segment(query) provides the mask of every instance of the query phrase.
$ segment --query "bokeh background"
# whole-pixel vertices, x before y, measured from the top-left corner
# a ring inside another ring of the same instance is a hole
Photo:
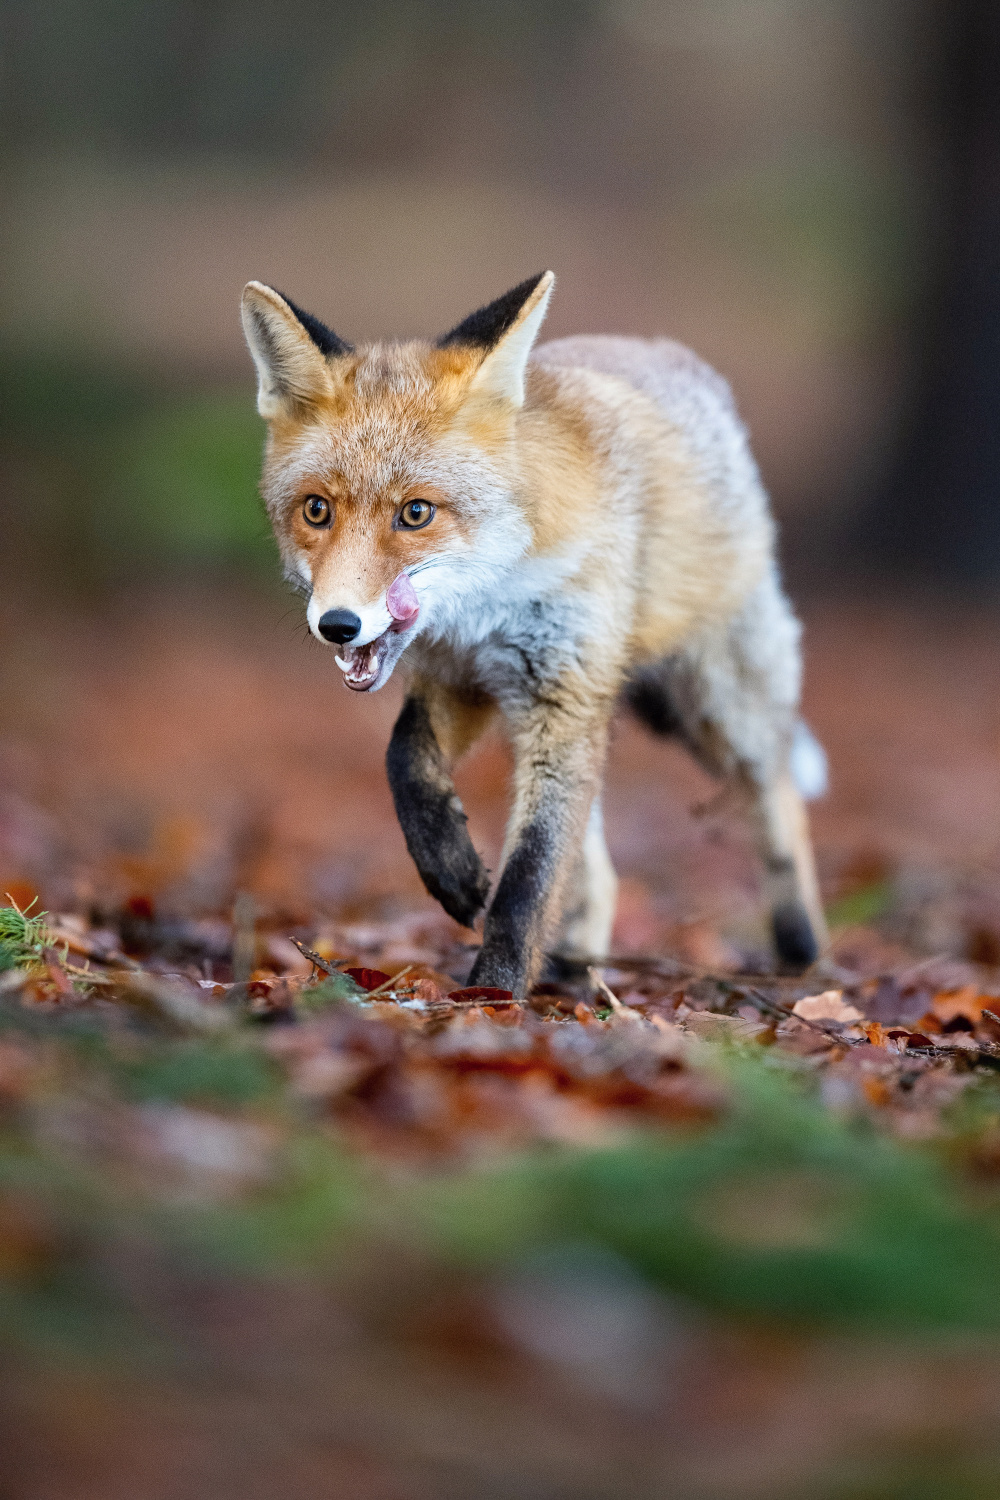
[[[236,309],[246,279],[268,279],[352,339],[435,332],[544,265],[560,277],[546,333],[670,334],[691,344],[732,381],[781,522],[785,572],[808,627],[807,711],[832,753],[833,792],[816,813],[823,877],[829,897],[903,873],[921,903],[975,867],[977,911],[936,921],[937,946],[988,945],[1000,824],[1000,720],[992,596],[1000,571],[1000,451],[1000,17],[984,0],[514,0],[354,5],[7,0],[3,10],[0,284],[0,571],[5,642],[0,671],[0,880],[58,907],[125,898],[136,885],[187,909],[225,908],[245,885],[276,913],[308,915],[358,901],[424,900],[404,853],[379,766],[400,685],[365,703],[349,701],[281,586],[256,487],[262,435]],[[735,832],[689,816],[713,791],[686,762],[622,725],[611,768],[611,843],[625,882],[619,943],[680,942],[677,923],[720,922],[743,947],[764,942],[753,864]],[[494,744],[462,774],[476,838],[496,857],[504,813],[506,758]]]
[[[847,567],[919,563],[990,575],[1000,562],[991,490],[996,329],[997,19],[982,0],[528,0],[255,4],[6,0],[2,72],[2,265],[4,566],[18,578],[102,590],[174,570],[270,566],[251,492],[259,444],[235,304],[251,275],[275,282],[353,339],[435,332],[541,265],[560,276],[547,332],[669,333],[694,345],[732,380],[782,519],[795,577],[843,577]],[[901,469],[920,440],[921,495],[900,501]]]
[[[357,950],[402,962],[436,915],[405,854],[381,766],[401,686],[358,703],[304,627],[302,605],[284,591],[256,488],[263,434],[237,309],[247,279],[272,282],[351,340],[436,333],[543,266],[559,277],[545,333],[669,334],[692,345],[731,381],[775,504],[788,583],[806,626],[806,713],[831,754],[831,792],[814,810],[820,874],[839,938],[836,959],[868,975],[943,960],[956,986],[1000,982],[1000,82],[1000,8],[991,0],[443,0],[0,0],[0,891],[102,925],[139,910],[163,923],[226,922],[242,892],[269,933],[348,933]],[[997,1493],[997,1358],[961,1336],[887,1342],[723,1316],[729,1271],[716,1270],[716,1302],[659,1301],[621,1265],[569,1258],[484,1291],[415,1256],[388,1224],[376,1259],[357,1249],[335,1292],[175,1264],[141,1238],[99,1240],[100,1287],[125,1285],[157,1330],[186,1353],[133,1381],[112,1332],[99,1380],[73,1355],[29,1367],[7,1334],[0,1358],[0,1498],[74,1500],[291,1494],[344,1497],[661,1495],[857,1500],[986,1500]],[[612,751],[607,802],[610,846],[623,880],[616,951],[662,954],[713,969],[769,962],[757,867],[744,830],[696,767],[622,719]],[[501,846],[509,764],[502,742],[488,741],[458,777],[476,843],[494,866]],[[0,1245],[32,1259],[39,1236],[0,1197]],[[814,1285],[832,1285],[819,1240]],[[663,1402],[646,1401],[643,1358]]]

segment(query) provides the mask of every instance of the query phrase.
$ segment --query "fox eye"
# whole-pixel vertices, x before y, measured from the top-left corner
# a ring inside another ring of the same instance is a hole
[[[435,515],[436,508],[427,501],[420,499],[415,499],[404,505],[399,515],[398,524],[402,527],[408,529],[418,529],[428,525]]]
[[[309,525],[315,527],[323,527],[329,523],[331,516],[331,510],[328,501],[317,495],[309,495],[303,503],[303,517]]]

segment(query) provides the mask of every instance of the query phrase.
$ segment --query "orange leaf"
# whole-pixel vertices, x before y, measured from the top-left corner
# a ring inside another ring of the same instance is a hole
[[[944,1025],[961,1016],[975,1026],[981,1020],[983,1004],[989,1005],[990,997],[980,995],[976,985],[968,985],[956,991],[942,992],[936,995],[932,1004],[933,1012]]]

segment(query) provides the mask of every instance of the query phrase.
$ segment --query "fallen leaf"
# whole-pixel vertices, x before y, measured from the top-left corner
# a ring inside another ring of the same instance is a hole
[[[735,1040],[746,1041],[753,1040],[765,1033],[770,1033],[771,1026],[757,1018],[753,1020],[707,1011],[694,1011],[687,1018],[685,1023],[686,1029],[703,1039],[716,1040],[725,1037]]]
[[[487,1004],[492,1005],[513,1003],[513,992],[501,988],[478,986],[453,989],[446,997],[451,1001],[463,1004]]]
[[[804,997],[796,1002],[792,1008],[793,1014],[805,1020],[812,1021],[828,1020],[848,1024],[863,1020],[862,1014],[853,1006],[843,1000],[842,992],[838,990],[830,990],[817,995]]]
[[[391,976],[380,970],[360,967],[351,967],[343,971],[363,989],[370,992],[389,982]]]
[[[976,985],[968,985],[956,991],[942,992],[935,995],[932,1005],[933,1013],[944,1026],[958,1018],[963,1018],[975,1026],[981,1021],[983,1005],[989,1006],[990,997],[980,995]]]

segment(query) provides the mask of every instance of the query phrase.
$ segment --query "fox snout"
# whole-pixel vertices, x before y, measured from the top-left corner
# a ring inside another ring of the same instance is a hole
[[[408,575],[403,571],[392,581],[383,597],[371,604],[359,605],[356,610],[345,606],[323,608],[325,603],[314,595],[307,612],[311,630],[324,641],[343,648],[336,658],[346,686],[357,692],[371,692],[385,684],[411,637],[408,633],[415,624],[420,613],[420,602]]]

